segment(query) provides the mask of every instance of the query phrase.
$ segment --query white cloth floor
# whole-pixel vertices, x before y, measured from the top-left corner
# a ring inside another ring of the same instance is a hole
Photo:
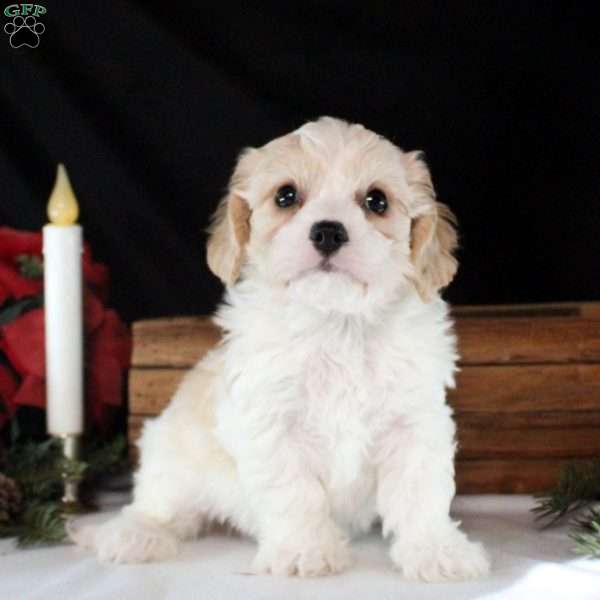
[[[0,597],[12,600],[172,599],[225,600],[320,600],[358,599],[372,600],[460,600],[464,599],[497,600],[600,600],[600,561],[579,557],[572,553],[567,525],[541,531],[533,521],[530,509],[535,503],[530,496],[491,496],[459,496],[454,502],[453,511],[471,537],[485,544],[493,560],[492,573],[486,578],[468,582],[441,584],[418,584],[405,582],[391,567],[387,554],[387,545],[376,532],[353,542],[354,567],[344,574],[316,579],[280,578],[248,575],[248,570],[256,547],[252,541],[232,536],[212,535],[184,545],[178,557],[168,562],[139,565],[102,565],[90,555],[72,546],[19,550],[8,540],[0,540]],[[103,513],[80,518],[105,519],[107,514]],[[115,510],[114,502],[108,509]]]

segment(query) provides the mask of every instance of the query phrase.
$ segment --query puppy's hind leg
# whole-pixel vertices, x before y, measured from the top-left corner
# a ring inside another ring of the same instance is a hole
[[[165,560],[173,557],[177,554],[178,542],[176,535],[161,524],[136,512],[133,506],[124,508],[120,514],[100,525],[86,525],[80,526],[76,523],[70,522],[67,527],[68,533],[71,540],[83,548],[91,550],[97,554],[98,559],[102,562],[126,563]]]
[[[213,520],[229,523],[237,528],[249,532],[250,523],[234,463],[213,435],[214,413],[212,386],[216,371],[204,361],[188,373],[169,406],[160,417],[147,423],[139,443],[142,464],[135,477],[134,501],[117,516],[100,526],[70,527],[70,536],[77,544],[95,551],[101,560],[112,562],[139,562],[168,559],[176,554],[179,541],[195,537]]]
[[[69,524],[68,531],[71,538],[76,544],[94,551],[101,561],[119,563],[156,561],[171,558],[177,554],[179,540],[193,537],[204,524],[203,515],[193,507],[193,493],[190,487],[191,478],[184,465],[168,458],[173,455],[168,435],[169,423],[162,417],[156,422],[150,423],[146,426],[140,445],[143,451],[142,464],[135,477],[134,501],[117,515],[101,525],[78,525],[76,521]]]

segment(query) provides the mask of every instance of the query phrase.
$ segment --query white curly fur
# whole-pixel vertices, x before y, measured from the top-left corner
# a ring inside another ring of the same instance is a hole
[[[224,341],[188,373],[164,414],[146,425],[139,444],[141,456],[132,505],[106,524],[72,529],[73,540],[95,551],[101,560],[119,562],[165,559],[175,555],[178,541],[195,536],[211,522],[224,522],[257,539],[259,547],[253,569],[262,574],[310,576],[340,572],[350,564],[349,538],[381,519],[384,536],[391,538],[391,560],[406,578],[434,581],[475,577],[487,573],[489,560],[480,544],[469,541],[448,514],[454,492],[455,425],[445,399],[445,388],[453,385],[457,354],[448,311],[436,290],[454,275],[454,231],[434,198],[427,170],[417,154],[407,154],[360,126],[324,118],[242,157],[213,228],[209,264],[225,280],[234,279],[215,320],[224,330]],[[351,238],[323,270],[322,259],[308,239],[309,225],[321,219],[342,221]],[[386,217],[371,216],[355,197],[374,183],[386,191],[390,207]],[[303,206],[283,212],[272,204],[273,188],[293,181],[303,195]],[[431,220],[415,228],[415,221],[424,217]]]

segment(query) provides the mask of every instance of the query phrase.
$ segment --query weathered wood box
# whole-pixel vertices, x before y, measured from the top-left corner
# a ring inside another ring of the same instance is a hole
[[[459,450],[457,460],[458,490],[462,493],[520,493],[544,491],[554,484],[562,462],[568,459],[600,456],[600,303],[479,307],[458,307],[454,308],[461,360],[456,390],[450,393],[449,401],[454,408],[458,425]],[[129,384],[130,395],[129,439],[132,444],[138,436],[144,420],[158,414],[167,403],[183,374],[219,340],[219,330],[205,317],[183,317],[140,321],[134,324],[134,349]]]

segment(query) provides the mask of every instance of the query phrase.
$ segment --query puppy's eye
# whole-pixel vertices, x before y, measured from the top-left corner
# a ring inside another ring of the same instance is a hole
[[[298,202],[298,193],[295,187],[291,185],[287,185],[280,187],[275,196],[275,203],[281,208],[287,208],[292,206]]]
[[[370,211],[375,213],[379,215],[383,215],[386,211],[388,207],[387,199],[384,193],[380,190],[375,188],[369,191],[365,197],[364,206]]]

